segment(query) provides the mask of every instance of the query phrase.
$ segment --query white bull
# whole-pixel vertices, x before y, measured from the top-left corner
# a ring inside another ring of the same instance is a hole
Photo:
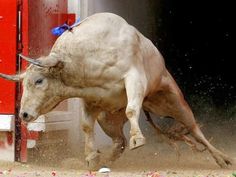
[[[74,97],[78,97],[84,99],[84,115],[82,118],[82,127],[85,134],[85,149],[86,159],[91,167],[98,162],[99,155],[95,147],[94,140],[94,123],[96,119],[103,129],[113,140],[114,144],[112,157],[115,159],[123,152],[125,145],[125,139],[122,131],[123,125],[128,118],[131,126],[129,147],[133,149],[145,144],[145,139],[139,127],[139,122],[140,111],[142,107],[147,111],[160,116],[169,116],[174,118],[188,129],[196,140],[204,145],[209,151],[220,166],[224,167],[232,163],[230,159],[224,154],[211,145],[204,136],[195,121],[193,113],[184,99],[182,94],[176,83],[166,68],[162,56],[150,40],[145,37],[136,29],[119,16],[109,13],[99,13],[89,17],[78,26],[69,31],[64,32],[57,40],[48,56],[39,58],[36,60],[21,56],[32,63],[23,74],[11,76],[1,74],[0,76],[9,79],[17,81],[23,79],[23,93],[21,102],[20,117],[27,122],[35,120],[39,115],[44,114],[50,111],[59,103],[63,100]]]

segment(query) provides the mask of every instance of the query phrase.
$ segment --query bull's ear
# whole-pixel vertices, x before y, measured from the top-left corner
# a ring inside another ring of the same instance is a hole
[[[14,75],[9,75],[0,73],[0,77],[5,79],[8,80],[16,82],[22,81],[24,79],[25,75],[25,73]]]

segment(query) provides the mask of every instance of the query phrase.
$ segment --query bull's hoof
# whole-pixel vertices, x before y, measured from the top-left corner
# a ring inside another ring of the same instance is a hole
[[[91,153],[87,156],[85,160],[86,160],[87,164],[87,168],[90,170],[97,170],[99,166],[100,158],[100,156],[98,152],[93,152]]]
[[[136,137],[138,136],[132,136],[130,139],[129,149],[130,148],[132,150],[142,146],[146,143],[146,141],[144,137],[140,136]]]
[[[215,153],[214,151],[213,156],[217,164],[222,168],[227,168],[233,164],[233,160],[226,155],[222,153],[219,151],[216,152]]]

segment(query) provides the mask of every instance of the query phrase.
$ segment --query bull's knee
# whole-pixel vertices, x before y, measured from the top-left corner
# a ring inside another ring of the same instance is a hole
[[[126,115],[128,119],[130,119],[134,117],[136,117],[137,112],[135,108],[136,107],[130,106],[129,105],[126,109]]]
[[[130,106],[128,105],[126,109],[126,113],[125,111],[127,117],[131,124],[131,128],[133,123],[133,126],[136,126],[136,124],[138,121],[140,113],[140,109],[138,109],[138,108],[134,106]]]
[[[82,124],[82,128],[83,132],[88,134],[92,132],[93,130],[93,129],[90,125],[86,124]]]

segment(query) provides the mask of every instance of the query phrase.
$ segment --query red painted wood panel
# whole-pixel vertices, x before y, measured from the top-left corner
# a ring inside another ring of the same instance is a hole
[[[22,31],[23,54],[30,57],[35,58],[40,57],[38,56],[46,55],[50,52],[51,48],[57,38],[51,34],[51,29],[57,26],[61,25],[66,22],[68,17],[67,12],[67,0],[23,0],[22,25]],[[21,128],[21,141],[20,162],[27,162],[27,139],[30,139],[29,134],[26,127],[22,123]],[[26,69],[27,63],[23,61],[22,66],[22,70]],[[37,132],[34,132],[34,137],[37,137]],[[73,20],[73,17],[69,18]]]
[[[67,0],[53,0],[55,1],[43,0],[37,1],[33,0],[29,0],[29,15],[30,13],[28,20],[29,29],[28,33],[29,37],[29,55],[32,57],[38,57],[43,55],[47,55],[50,52],[51,48],[55,41],[57,37],[53,35],[52,36],[51,29],[62,24],[67,21]]]
[[[17,35],[17,0],[0,0],[0,72],[2,73],[11,74],[15,74],[16,72],[16,51],[17,45],[16,41]],[[15,83],[8,81],[6,81],[0,78],[0,114],[14,114],[15,112]]]

